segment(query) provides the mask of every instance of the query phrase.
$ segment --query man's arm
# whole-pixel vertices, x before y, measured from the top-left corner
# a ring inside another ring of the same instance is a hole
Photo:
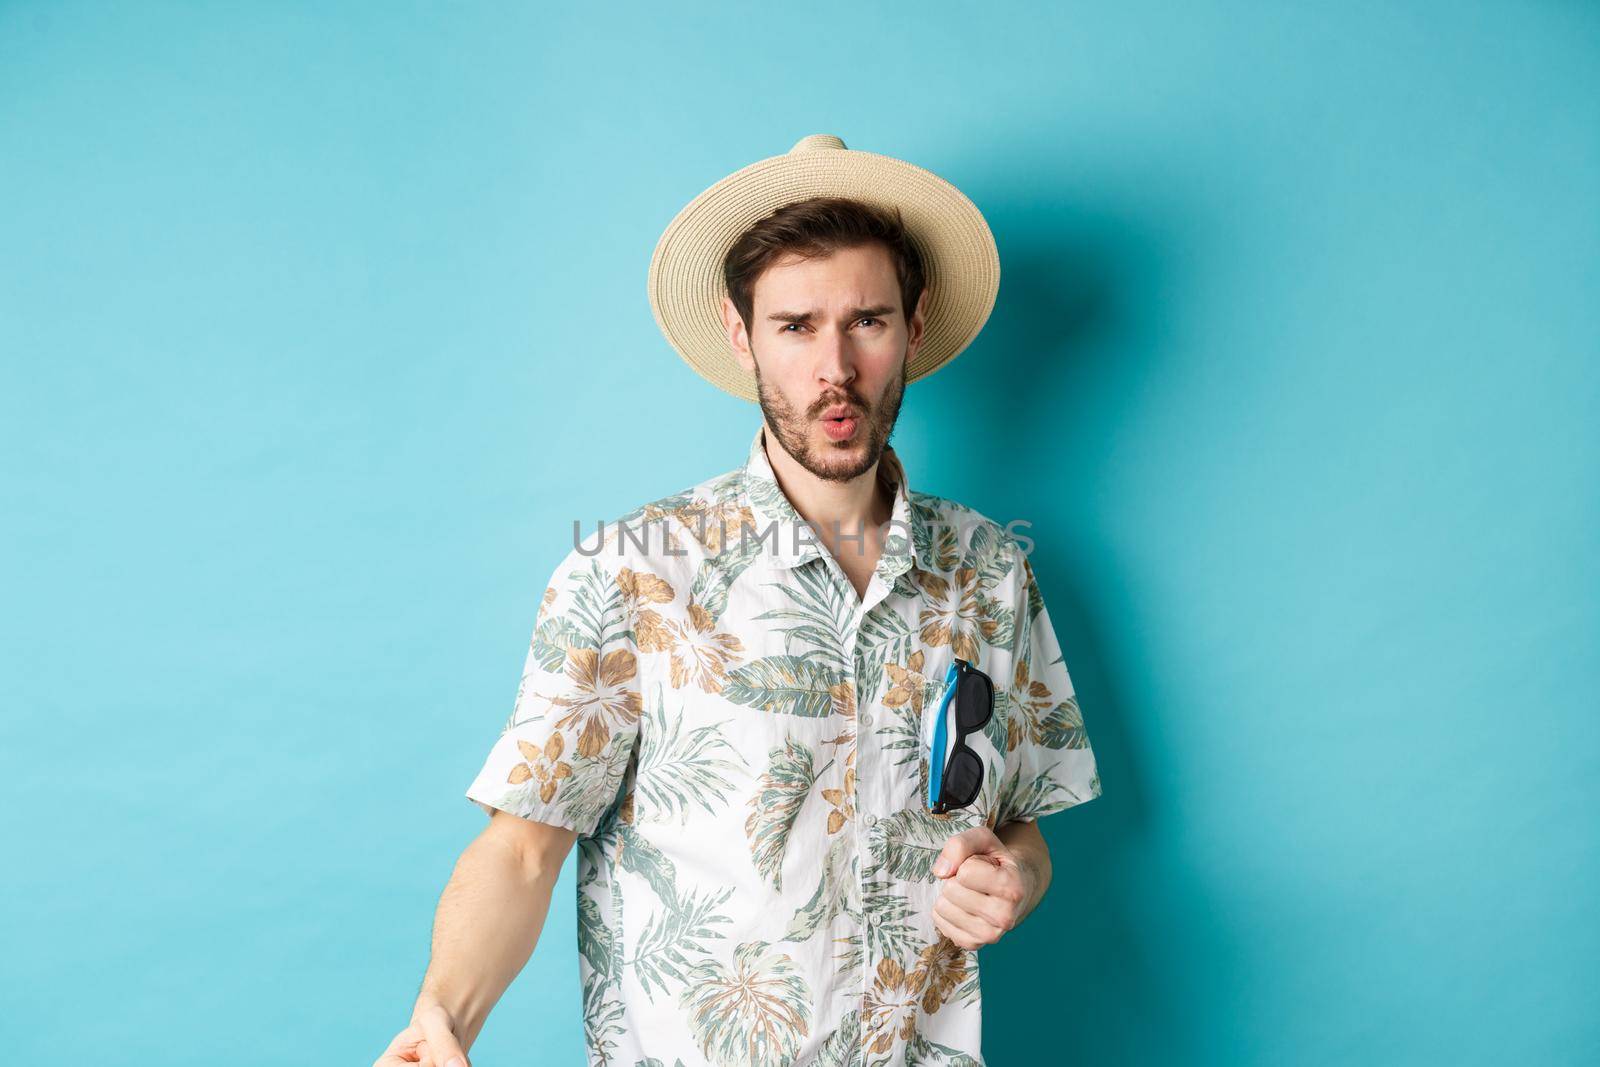
[[[996,835],[1016,857],[1028,889],[1025,899],[1021,902],[1016,920],[1019,924],[1040,902],[1048,888],[1052,877],[1052,867],[1048,846],[1035,820],[1007,822],[997,830]]]
[[[547,914],[553,888],[577,831],[522,818],[496,809],[487,828],[464,849],[442,893],[434,920],[431,958],[413,1012],[413,1022],[429,1045],[433,1063],[446,1067],[450,1056],[437,1053],[453,1040],[464,1054],[476,1039],[494,1005],[531,956]]]
[[[603,529],[573,547],[554,569],[541,597],[512,712],[464,795],[489,816],[489,826],[463,851],[439,900],[434,923],[431,959],[409,1024],[376,1062],[382,1067],[421,1062],[447,1067],[475,1040],[493,1007],[532,954],[548,913],[551,890],[576,839],[595,832],[617,802],[618,790],[638,741],[643,708],[635,604],[643,576],[624,567],[615,573],[597,557],[606,541]]]

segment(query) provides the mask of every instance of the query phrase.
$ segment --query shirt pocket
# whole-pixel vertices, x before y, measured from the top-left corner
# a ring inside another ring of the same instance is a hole
[[[999,738],[1003,746],[1005,693],[1003,685],[990,668],[994,658],[982,651],[975,666],[994,681],[994,707],[987,725],[965,736],[964,743],[979,757],[983,770],[978,794],[969,804],[942,814],[932,812],[928,800],[928,785],[933,755],[929,744],[946,688],[944,679],[954,658],[953,652],[946,646],[930,661],[928,673],[930,684],[923,710],[920,737],[916,804],[933,818],[947,820],[961,829],[979,825],[991,825],[1004,762],[1003,747],[997,746],[994,739]],[[946,728],[953,731],[953,723]]]

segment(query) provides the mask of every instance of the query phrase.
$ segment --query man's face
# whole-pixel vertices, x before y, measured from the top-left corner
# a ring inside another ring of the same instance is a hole
[[[737,358],[757,379],[759,401],[767,422],[783,447],[804,469],[825,480],[848,481],[870,469],[884,450],[897,417],[905,383],[905,366],[921,343],[926,290],[909,321],[902,310],[899,285],[888,250],[875,243],[810,259],[791,256],[778,260],[760,275],[753,289],[753,316],[748,331],[730,300],[724,299],[723,320]]]

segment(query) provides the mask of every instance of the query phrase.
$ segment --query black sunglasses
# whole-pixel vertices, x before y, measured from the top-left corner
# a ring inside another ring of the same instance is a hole
[[[956,738],[947,759],[941,764],[930,757],[927,798],[930,812],[941,814],[970,804],[978,795],[984,776],[983,762],[976,752],[965,743],[966,736],[983,728],[991,719],[993,708],[993,684],[989,676],[963,659],[955,658],[947,672],[945,689],[939,705],[929,752],[943,752],[947,739],[947,707],[954,701]]]

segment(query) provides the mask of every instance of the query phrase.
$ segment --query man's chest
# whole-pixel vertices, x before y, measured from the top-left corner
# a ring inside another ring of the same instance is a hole
[[[985,671],[1008,670],[1007,649],[981,641],[982,628],[947,580],[919,578],[914,571],[892,576],[870,573],[862,596],[836,560],[819,558],[790,569],[751,567],[730,580],[704,572],[656,574],[657,588],[641,590],[634,610],[643,710],[639,725],[635,817],[647,822],[668,811],[707,829],[734,829],[777,795],[762,785],[787,785],[799,798],[820,797],[834,809],[825,820],[797,824],[827,838],[860,819],[862,830],[905,811],[925,816],[930,756],[926,740],[953,658],[959,653]],[[987,817],[1004,752],[1003,724],[996,715],[989,730],[968,740],[986,764],[985,789],[970,807],[939,823],[977,824]]]

